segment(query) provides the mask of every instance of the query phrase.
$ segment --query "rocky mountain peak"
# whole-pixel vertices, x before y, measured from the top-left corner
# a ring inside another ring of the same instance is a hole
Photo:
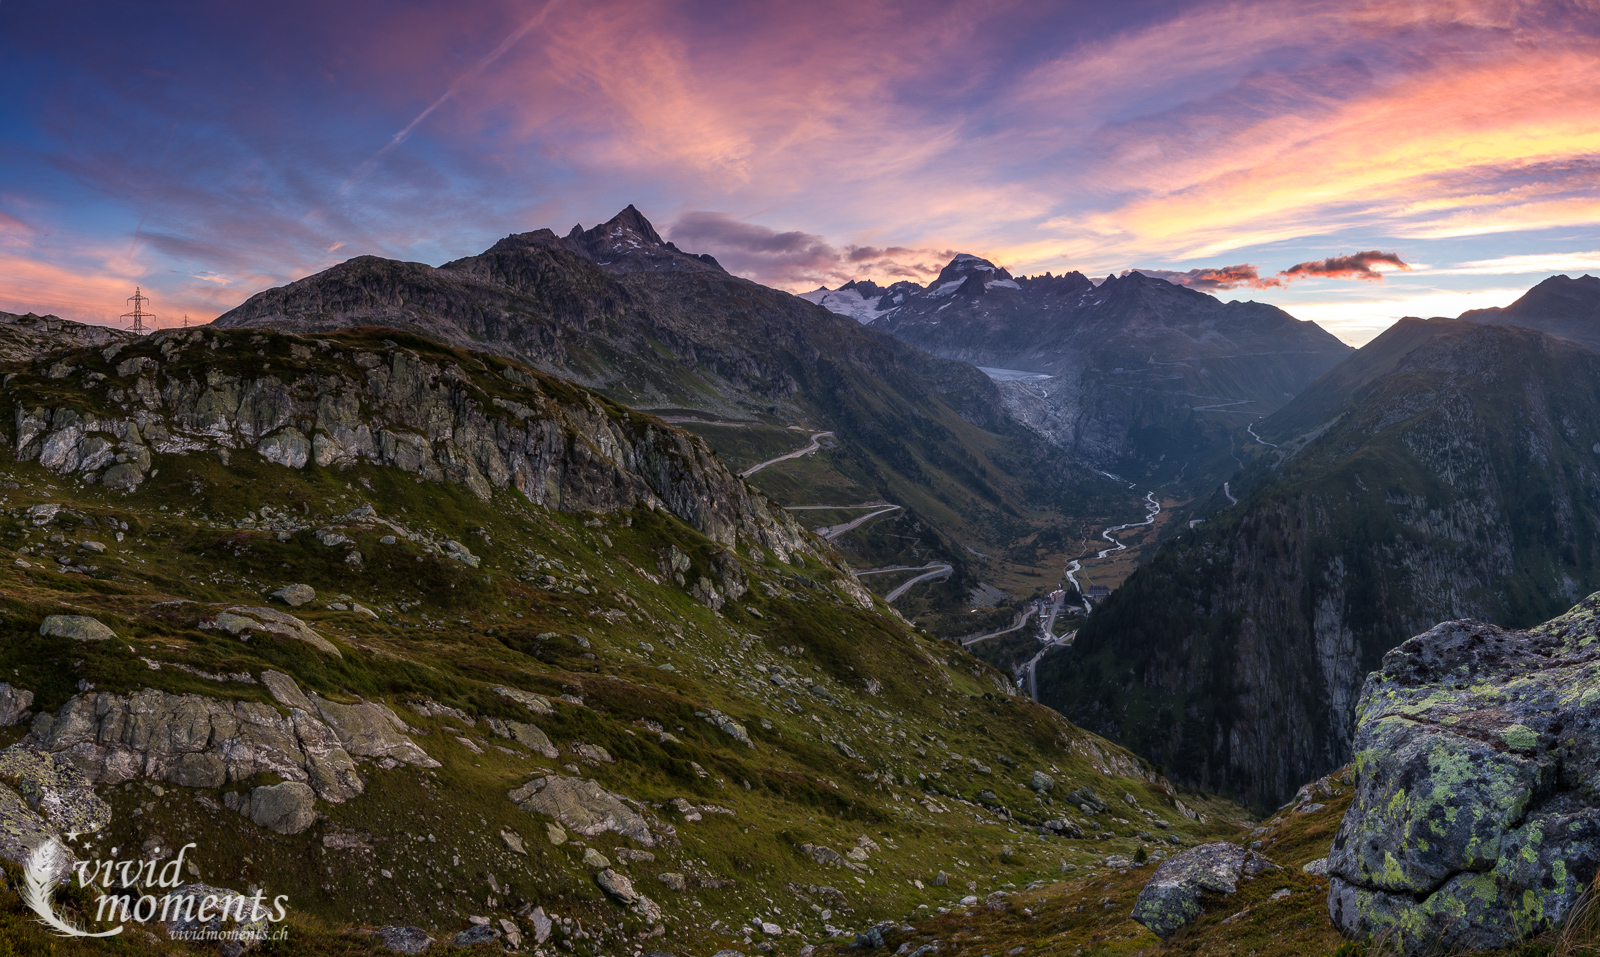
[[[1574,279],[1566,275],[1554,275],[1537,284],[1516,301],[1505,307],[1494,307],[1463,312],[1459,318],[1483,324],[1520,326],[1535,329],[1585,344],[1592,348],[1600,349],[1600,278],[1587,275]]]
[[[1004,269],[983,258],[969,254],[961,253],[954,257],[944,268],[931,286],[937,288],[952,282],[962,282],[975,275],[981,282],[1008,281],[1012,279],[1011,275]]]
[[[655,230],[650,222],[631,203],[608,222],[579,233],[576,225],[573,230],[577,235],[568,237],[579,239],[595,251],[625,252],[644,247],[664,247],[668,245]]]

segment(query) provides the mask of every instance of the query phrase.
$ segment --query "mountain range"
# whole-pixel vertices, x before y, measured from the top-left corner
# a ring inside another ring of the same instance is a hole
[[[630,206],[604,224],[558,236],[548,228],[506,237],[481,254],[434,267],[364,256],[251,298],[213,323],[224,329],[267,328],[299,333],[327,332],[373,325],[401,328],[452,345],[497,353],[599,390],[617,402],[682,420],[730,423],[732,429],[690,424],[728,451],[763,435],[797,449],[806,443],[786,426],[830,433],[822,458],[834,478],[798,487],[784,486],[775,471],[754,477],[785,505],[844,505],[883,500],[904,506],[905,538],[926,539],[912,527],[924,527],[940,542],[935,556],[955,567],[946,587],[952,607],[977,583],[967,572],[974,551],[992,549],[1065,512],[1115,508],[1103,497],[1112,486],[1012,419],[998,385],[969,365],[936,357],[789,294],[728,274],[712,257],[692,255],[663,240],[644,216]],[[837,486],[836,495],[818,498],[820,486]]]
[[[859,283],[840,291],[819,290],[806,296],[931,353],[993,370],[1010,414],[1079,461],[1142,482],[1179,484],[1184,489],[1210,488],[1238,466],[1234,454],[1246,437],[1245,425],[1279,408],[1352,350],[1312,322],[1298,320],[1274,306],[1253,302],[1227,301],[1136,272],[1095,282],[1079,273],[1017,278],[983,258],[965,254],[955,257],[926,288],[903,282],[885,289]]]

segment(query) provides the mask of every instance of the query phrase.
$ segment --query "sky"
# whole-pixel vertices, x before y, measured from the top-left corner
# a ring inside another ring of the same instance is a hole
[[[796,292],[859,278],[928,280],[956,251],[982,255],[1020,275],[1077,270],[1096,278],[1136,268],[1229,298],[1270,301],[1359,345],[1403,315],[1446,315],[1509,302],[1546,276],[1600,271],[1600,2],[1315,2],[839,2],[775,3],[567,0],[89,2],[2,1],[0,33],[0,310],[115,322],[138,284],[163,325],[210,320],[255,293],[364,253],[436,264],[482,251],[509,233],[601,223],[632,202],[682,249],[713,254],[734,273]]]

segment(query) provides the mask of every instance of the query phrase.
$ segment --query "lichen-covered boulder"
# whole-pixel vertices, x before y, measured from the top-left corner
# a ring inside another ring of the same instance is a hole
[[[1219,842],[1194,847],[1163,861],[1137,897],[1131,916],[1162,938],[1169,937],[1183,926],[1198,918],[1202,912],[1201,897],[1203,892],[1233,894],[1250,852],[1233,843]]]
[[[46,751],[18,744],[0,751],[0,780],[13,787],[32,810],[42,814],[52,827],[62,833],[74,832],[89,833],[98,831],[109,824],[112,816],[110,807],[96,794],[88,777],[70,762]]]
[[[1434,949],[1474,949],[1506,947],[1563,921],[1576,899],[1600,869],[1600,600],[1597,593],[1557,619],[1524,632],[1471,621],[1447,621],[1393,649],[1365,683],[1357,710],[1355,795],[1328,857],[1330,915],[1341,931],[1356,938],[1386,933],[1409,954]]]

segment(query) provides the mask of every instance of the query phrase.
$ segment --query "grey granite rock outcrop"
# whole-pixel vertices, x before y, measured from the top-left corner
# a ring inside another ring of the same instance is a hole
[[[1409,954],[1434,949],[1503,948],[1562,922],[1600,867],[1600,598],[1598,593],[1549,623],[1519,632],[1472,621],[1447,621],[1393,649],[1365,683],[1357,710],[1355,794],[1328,859],[1330,916],[1343,933],[1359,937],[1387,933]]]
[[[385,706],[375,703],[338,704],[303,692],[285,675],[268,671],[262,678],[288,715],[267,704],[145,690],[126,696],[98,692],[76,696],[54,713],[39,714],[23,743],[66,759],[96,783],[117,784],[142,776],[187,787],[214,788],[264,772],[309,785],[322,800],[339,803],[361,794],[366,784],[356,768],[356,758],[370,758],[389,768],[403,763],[430,768],[438,764],[404,734],[404,724]]]
[[[624,803],[623,799],[591,780],[555,775],[536,778],[510,793],[510,799],[525,811],[548,815],[585,837],[592,837],[606,831],[617,832],[647,847],[655,846],[657,839],[642,815]]]
[[[487,379],[447,358],[391,344],[384,354],[341,351],[325,340],[312,345],[294,340],[289,374],[236,374],[216,369],[211,360],[225,334],[209,329],[165,330],[122,348],[119,363],[90,358],[108,406],[126,413],[99,413],[57,404],[44,373],[10,385],[17,401],[11,447],[18,461],[34,461],[53,472],[131,490],[146,480],[160,455],[207,453],[224,458],[245,449],[286,468],[343,468],[366,463],[400,469],[425,480],[460,484],[487,502],[497,489],[514,489],[534,504],[563,510],[609,512],[643,506],[664,508],[719,543],[762,545],[785,559],[796,552],[820,555],[802,527],[730,473],[700,440],[649,417],[618,413],[591,394],[573,390],[557,398],[520,369]],[[471,564],[479,560],[458,543],[449,554]]]

